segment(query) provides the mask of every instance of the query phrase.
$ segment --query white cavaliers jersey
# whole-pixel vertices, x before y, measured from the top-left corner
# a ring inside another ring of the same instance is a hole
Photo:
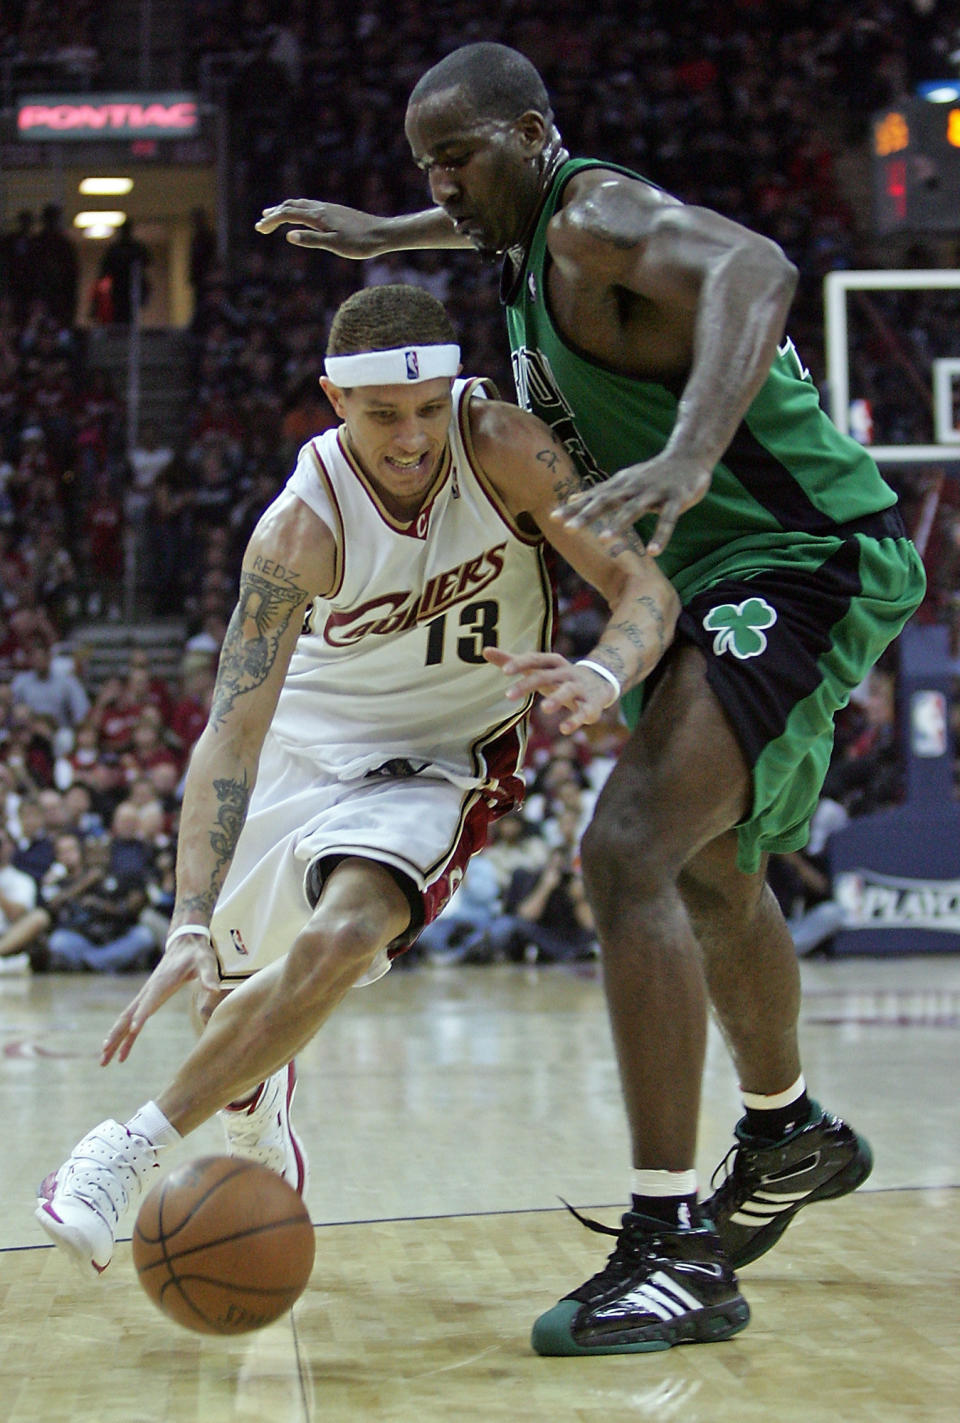
[[[310,507],[333,532],[337,548],[336,586],[329,597],[315,599],[292,657],[269,734],[344,780],[379,772],[439,774],[468,789],[515,773],[522,759],[529,699],[521,704],[505,698],[511,681],[481,656],[485,646],[497,646],[511,653],[550,649],[553,601],[542,536],[520,529],[472,457],[467,408],[471,399],[486,398],[480,381],[455,381],[449,446],[433,492],[413,523],[404,524],[389,513],[345,444],[343,427],[326,431],[303,447],[287,487]],[[389,762],[410,763],[397,770]]]

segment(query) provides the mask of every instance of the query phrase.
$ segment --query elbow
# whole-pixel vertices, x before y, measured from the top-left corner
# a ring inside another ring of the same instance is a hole
[[[755,290],[765,292],[769,300],[785,313],[792,303],[799,280],[799,270],[778,245],[766,238],[759,238],[744,254],[744,267]]]

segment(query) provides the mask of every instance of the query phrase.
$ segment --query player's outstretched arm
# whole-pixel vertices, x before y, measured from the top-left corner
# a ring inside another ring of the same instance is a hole
[[[284,491],[262,516],[245,553],[240,578],[238,599],[223,641],[209,719],[194,749],[185,784],[178,840],[176,895],[167,950],[148,981],[113,1026],[103,1046],[101,1061],[125,1060],[147,1019],[186,982],[197,978],[208,991],[218,986],[216,959],[202,928],[208,926],[244,824],[261,752],[309,600],[329,590],[335,575],[334,535],[302,502]],[[179,935],[176,931],[188,925],[201,927],[201,932]]]
[[[288,199],[275,206],[266,208],[254,228],[265,236],[286,225],[286,240],[294,245],[326,250],[344,258],[366,259],[401,250],[471,247],[469,240],[456,232],[452,222],[439,207],[417,213],[388,217],[378,216],[338,204],[306,199]]]
[[[482,466],[515,517],[533,522],[564,559],[605,598],[611,613],[601,638],[585,661],[572,663],[557,653],[514,654],[491,648],[483,654],[509,677],[517,678],[507,695],[519,699],[536,692],[545,698],[545,711],[567,710],[559,729],[565,734],[596,721],[622,692],[641,682],[653,671],[672,639],[679,610],[677,595],[632,530],[609,540],[595,525],[571,529],[556,517],[570,495],[583,487],[566,450],[547,426],[530,414],[503,403],[477,400],[471,403],[471,427],[475,450]]]
[[[635,180],[616,178],[595,185],[567,204],[553,219],[548,236],[551,253],[561,269],[602,289],[632,293],[638,302],[638,322],[648,337],[652,331],[665,366],[688,371],[670,440],[658,457],[626,468],[570,502],[570,521],[577,525],[599,517],[617,529],[629,528],[644,514],[655,511],[659,519],[646,547],[655,555],[667,545],[679,515],[701,499],[709,488],[713,471],[766,378],[777,352],[796,285],[797,271],[775,243],[707,209],[683,205]]]

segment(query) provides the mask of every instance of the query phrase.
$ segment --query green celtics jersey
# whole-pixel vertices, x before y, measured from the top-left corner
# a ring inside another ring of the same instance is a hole
[[[865,449],[838,431],[820,406],[818,392],[789,339],[778,351],[767,379],[750,406],[715,472],[708,495],[680,518],[670,542],[658,561],[685,601],[709,577],[736,572],[739,560],[752,565],[764,549],[771,564],[780,562],[794,537],[832,538],[839,528],[894,505],[896,498]],[[519,403],[547,421],[567,449],[583,477],[591,484],[663,450],[676,419],[680,388],[618,374],[583,353],[553,325],[546,296],[547,229],[569,177],[585,168],[607,167],[637,178],[628,170],[590,160],[570,160],[560,168],[545,201],[523,269],[507,297],[506,312]],[[642,535],[653,530],[651,517],[638,526]]]

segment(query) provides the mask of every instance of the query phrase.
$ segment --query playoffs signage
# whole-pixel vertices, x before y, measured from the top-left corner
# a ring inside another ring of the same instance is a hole
[[[197,134],[199,126],[199,107],[195,94],[176,92],[124,93],[35,96],[19,101],[17,109],[17,135],[20,140],[54,141],[72,141],[98,139],[180,138]]]
[[[843,910],[845,930],[920,929],[956,933],[960,930],[960,880],[924,880],[890,876],[863,869],[839,872],[834,879],[834,896]]]

